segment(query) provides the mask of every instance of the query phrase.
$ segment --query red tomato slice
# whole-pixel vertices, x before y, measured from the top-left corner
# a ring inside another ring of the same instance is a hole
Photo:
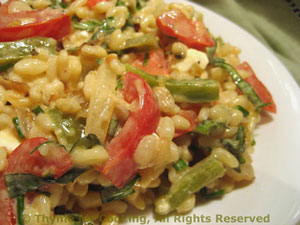
[[[166,35],[178,38],[180,40],[184,43],[189,47],[201,50],[208,46],[214,46],[214,42],[212,38],[202,22],[200,21],[195,22],[189,19],[178,9],[174,9],[174,10],[167,12],[160,16],[156,18],[156,23],[161,32]]]
[[[103,1],[107,1],[105,0],[88,0],[87,3],[90,8],[92,8],[98,3]]]
[[[264,103],[270,103],[272,104],[264,107],[262,108],[264,109],[275,114],[277,111],[277,110],[275,102],[274,102],[271,94],[261,81],[257,78],[254,72],[251,67],[247,62],[244,62],[235,67],[239,70],[243,70],[247,71],[248,75],[248,77],[244,80],[247,82],[252,86],[259,97]]]
[[[156,75],[168,74],[169,72],[168,63],[166,58],[162,49],[160,49],[156,50],[150,51],[148,61],[145,66],[144,64],[145,58],[145,54],[137,54],[137,58],[136,59],[133,63],[133,66],[139,68],[148,73]]]
[[[190,123],[190,125],[191,125],[189,129],[185,130],[176,130],[174,136],[175,138],[180,136],[186,133],[193,131],[197,123],[197,113],[196,115],[195,111],[191,110],[182,110],[177,114],[179,115],[186,118]]]
[[[0,9],[0,41],[13,41],[29,37],[40,36],[47,37],[51,37],[55,39],[59,40],[71,32],[71,20],[70,15],[64,13],[59,9],[52,9],[48,8],[41,10],[27,11],[15,13],[7,13],[6,7],[4,4]]]
[[[3,225],[16,225],[16,214],[15,216],[16,208],[16,203],[15,199],[11,199],[9,198],[6,186],[5,180],[3,174],[1,174],[0,177],[0,220],[0,224]]]
[[[68,171],[72,167],[72,163],[71,158],[65,150],[61,147],[57,146],[57,149],[51,149],[52,151],[56,151],[46,156],[41,155],[39,151],[37,150],[31,153],[33,149],[49,139],[41,137],[37,137],[35,138],[29,139],[25,141],[16,148],[8,157],[8,164],[7,168],[5,172],[6,174],[13,173],[26,173],[31,174],[42,177],[44,175],[50,172],[55,178],[59,177]]]
[[[120,188],[124,186],[130,179],[134,177],[137,171],[137,166],[133,158],[133,155],[139,143],[144,136],[151,134],[157,129],[160,117],[160,112],[158,104],[152,91],[148,84],[138,75],[132,73],[128,73],[123,77],[124,93],[125,100],[131,103],[136,104],[137,110],[130,113],[129,117],[119,134],[114,138],[111,141],[106,147],[110,158],[104,165],[98,168],[105,176],[109,178],[116,187]]]

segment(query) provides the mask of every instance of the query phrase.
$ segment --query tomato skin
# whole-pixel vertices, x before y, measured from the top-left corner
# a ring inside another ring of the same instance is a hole
[[[137,54],[137,58],[136,59],[133,63],[132,65],[136,67],[141,69],[146,72],[154,75],[158,75],[169,74],[169,72],[168,63],[166,58],[162,49],[156,49],[158,50],[153,50],[149,52],[149,57],[148,61],[146,65],[144,65],[144,62],[145,54]]]
[[[166,35],[178,38],[180,40],[189,47],[197,49],[202,50],[206,47],[210,46],[214,46],[214,42],[212,38],[202,22],[200,21],[193,21],[189,19],[178,9],[174,9],[156,18],[156,23],[161,32]]]
[[[5,181],[4,176],[3,174],[0,174],[0,218],[0,224],[3,225],[16,225],[16,214],[15,216],[16,208],[16,201],[15,199],[11,199],[9,198],[7,190]]]
[[[275,102],[274,102],[271,94],[261,81],[257,78],[254,72],[251,67],[247,62],[244,62],[235,67],[239,70],[243,70],[247,71],[248,75],[248,77],[244,80],[247,82],[252,86],[259,97],[264,103],[270,103],[272,104],[264,107],[262,108],[270,112],[275,113],[277,112],[277,108]]]
[[[90,8],[92,8],[98,3],[103,1],[107,1],[105,0],[88,0],[87,3]]]
[[[29,11],[14,13],[4,13],[4,16],[0,17],[0,41],[2,42],[19,40],[24,38],[37,36],[50,37],[59,40],[71,32],[71,18],[69,14],[64,14],[61,10],[57,9],[51,9],[47,8],[42,10]],[[30,18],[33,22],[26,24],[13,26],[13,24],[23,18]],[[5,12],[4,6],[1,6],[0,12]]]
[[[175,138],[192,131],[194,130],[197,123],[197,113],[196,115],[195,111],[191,110],[182,110],[177,114],[179,115],[186,118],[190,123],[190,128],[186,130],[175,130],[174,138],[175,136]]]
[[[38,150],[31,153],[34,148],[49,140],[43,137],[37,137],[35,138],[27,139],[14,150],[8,157],[8,164],[7,168],[5,172],[6,174],[15,173],[26,173],[31,174],[42,177],[46,173],[50,170],[52,174],[55,178],[59,177],[69,170],[72,166],[71,158],[68,154],[63,148],[59,147],[56,150],[55,154],[51,154],[51,157],[42,156]]]
[[[123,78],[124,99],[130,103],[137,104],[137,111],[131,112],[127,120],[119,134],[114,138],[111,141],[106,147],[110,158],[104,165],[98,168],[106,177],[110,179],[115,186],[119,188],[123,187],[130,179],[134,177],[137,171],[137,166],[133,158],[134,153],[139,143],[144,136],[151,134],[157,129],[160,117],[160,112],[158,104],[154,95],[149,85],[139,76],[133,73],[126,73]],[[138,93],[137,84],[141,92],[142,93]]]

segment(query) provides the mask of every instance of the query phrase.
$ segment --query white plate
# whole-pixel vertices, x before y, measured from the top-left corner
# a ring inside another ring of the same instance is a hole
[[[296,225],[300,220],[300,126],[300,89],[288,71],[276,57],[262,44],[250,34],[225,18],[209,10],[194,3],[185,2],[192,5],[198,10],[204,14],[204,23],[215,36],[221,36],[223,40],[241,48],[241,59],[248,62],[251,65],[257,76],[265,85],[272,94],[277,106],[277,114],[268,115],[264,116],[260,124],[254,132],[256,141],[255,152],[253,156],[253,162],[256,178],[254,182],[249,185],[242,188],[236,189],[219,200],[215,200],[202,204],[197,204],[193,211],[178,220],[174,215],[170,215],[166,220],[160,223],[154,220],[151,212],[139,213],[139,223],[134,223],[138,218],[131,217],[134,213],[123,219],[127,220],[127,224],[145,224],[142,217],[146,215],[148,220],[146,224],[159,224],[164,225],[168,224],[179,225],[191,224],[234,225],[242,224],[252,225],[256,224],[281,225]],[[220,222],[215,218],[219,215],[226,216],[269,216],[270,222],[261,223],[255,222]],[[203,220],[192,219],[202,215],[210,218],[210,222]],[[178,3],[183,1],[177,0]]]

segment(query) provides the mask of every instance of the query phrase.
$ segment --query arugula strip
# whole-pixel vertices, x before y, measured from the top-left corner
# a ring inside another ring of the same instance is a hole
[[[97,30],[93,35],[90,40],[90,41],[94,41],[99,39],[102,35],[104,35],[112,33],[115,29],[113,22],[114,18],[112,17],[108,17],[108,18],[104,20]]]
[[[195,132],[209,136],[213,129],[214,130],[218,130],[222,131],[225,130],[226,126],[224,123],[218,122],[211,120],[205,120],[198,124],[197,124],[194,130],[194,132]]]
[[[88,21],[82,22],[72,21],[72,27],[79,30],[85,30],[89,32],[93,32],[97,27],[101,25],[101,23],[100,22],[95,20],[90,20],[92,21]]]
[[[77,148],[82,148],[82,147],[86,149],[88,149],[92,148],[92,147],[97,145],[101,145],[101,143],[97,136],[93,134],[88,134],[88,135],[79,139],[75,143],[72,147],[70,151],[71,152]]]
[[[32,111],[36,116],[40,114],[40,113],[44,113],[44,111],[38,104]]]
[[[24,137],[25,139],[25,135],[24,135],[22,126],[20,121],[18,117],[14,117],[13,120],[12,120],[18,134],[19,138],[23,139]]]
[[[55,149],[57,146],[62,147],[66,152],[66,150],[65,146],[57,142],[52,140],[47,140],[49,141],[46,141],[40,144],[32,150],[29,154],[31,154],[37,150],[41,150],[45,147],[44,146],[48,149],[50,149],[53,145]]]
[[[249,115],[249,111],[242,107],[243,106],[237,105],[238,106],[234,107],[242,112],[244,117],[247,117]]]
[[[216,44],[212,47],[207,47],[206,50],[210,65],[211,64],[213,63],[214,56],[217,48],[217,42],[214,38],[214,43]]]
[[[184,160],[180,158],[173,166],[177,172],[178,172],[188,167],[188,165]]]
[[[50,0],[51,4],[49,7],[54,9],[59,8],[67,8],[67,3],[63,0]]]
[[[54,131],[60,144],[61,142],[67,149],[71,149],[74,143],[79,139],[82,137],[84,129],[83,125],[77,120],[74,117],[65,115],[60,111],[56,108],[55,108],[48,110],[47,114],[52,122],[56,125]]]
[[[24,209],[24,195],[21,195],[17,197],[17,219],[18,225],[24,225],[23,215]]]
[[[245,163],[245,159],[242,157],[242,153],[244,153],[246,149],[246,143],[245,130],[244,126],[240,126],[236,134],[233,139],[221,139],[221,142],[227,150],[231,152],[238,160],[240,164],[241,164]]]
[[[207,188],[205,187],[200,190],[200,194],[203,198],[208,199],[216,198],[220,197],[225,194],[225,190],[222,190],[224,189],[211,193],[208,194],[207,192]]]
[[[60,177],[56,180],[56,183],[62,184],[66,184],[70,182],[72,182],[79,176],[87,170],[88,169],[84,168],[73,167],[73,168]]]
[[[136,192],[135,191],[133,188],[134,185],[139,178],[140,180],[140,176],[138,175],[136,175],[131,181],[121,189],[116,188],[115,186],[111,186],[100,190],[100,195],[101,199],[104,204],[112,201],[119,200],[123,199]]]
[[[215,58],[212,63],[215,67],[216,66],[223,68],[226,72],[230,74],[233,81],[242,92],[247,96],[250,101],[255,107],[257,109],[259,109],[270,104],[264,103],[258,96],[252,86],[243,79],[232,65],[228,63],[226,63],[224,59],[219,58]]]
[[[119,122],[118,119],[112,118],[112,119],[109,126],[108,130],[108,134],[110,137],[114,137],[118,127]]]
[[[72,182],[80,175],[84,172],[86,171],[86,169],[74,167],[56,180],[52,177],[47,177],[45,178],[30,174],[17,173],[13,174],[8,174],[4,175],[9,196],[12,199],[21,196],[30,191],[36,191],[41,193],[45,193],[39,189],[44,186],[44,185],[58,183],[62,184],[66,184],[70,182]]]
[[[31,174],[23,174],[19,173],[21,174],[9,174],[5,175],[6,184],[8,193],[10,198],[15,198],[24,194],[29,191],[34,191],[47,184],[51,184],[55,183],[53,179],[42,178]]]

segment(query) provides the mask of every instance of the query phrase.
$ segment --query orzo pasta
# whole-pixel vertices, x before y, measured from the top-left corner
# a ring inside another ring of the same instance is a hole
[[[2,139],[0,147],[0,225],[50,224],[50,220],[39,221],[38,216],[53,218],[55,224],[98,224],[117,224],[118,216],[125,214],[129,204],[142,211],[153,204],[157,213],[163,215],[175,210],[179,213],[185,213],[193,209],[198,195],[206,199],[220,196],[231,191],[238,182],[254,180],[251,156],[255,142],[253,132],[260,119],[261,109],[276,113],[276,107],[269,92],[257,78],[248,63],[240,61],[238,48],[209,33],[202,20],[202,14],[189,6],[176,3],[167,4],[160,0],[16,0],[11,0],[0,6],[0,132]]]

